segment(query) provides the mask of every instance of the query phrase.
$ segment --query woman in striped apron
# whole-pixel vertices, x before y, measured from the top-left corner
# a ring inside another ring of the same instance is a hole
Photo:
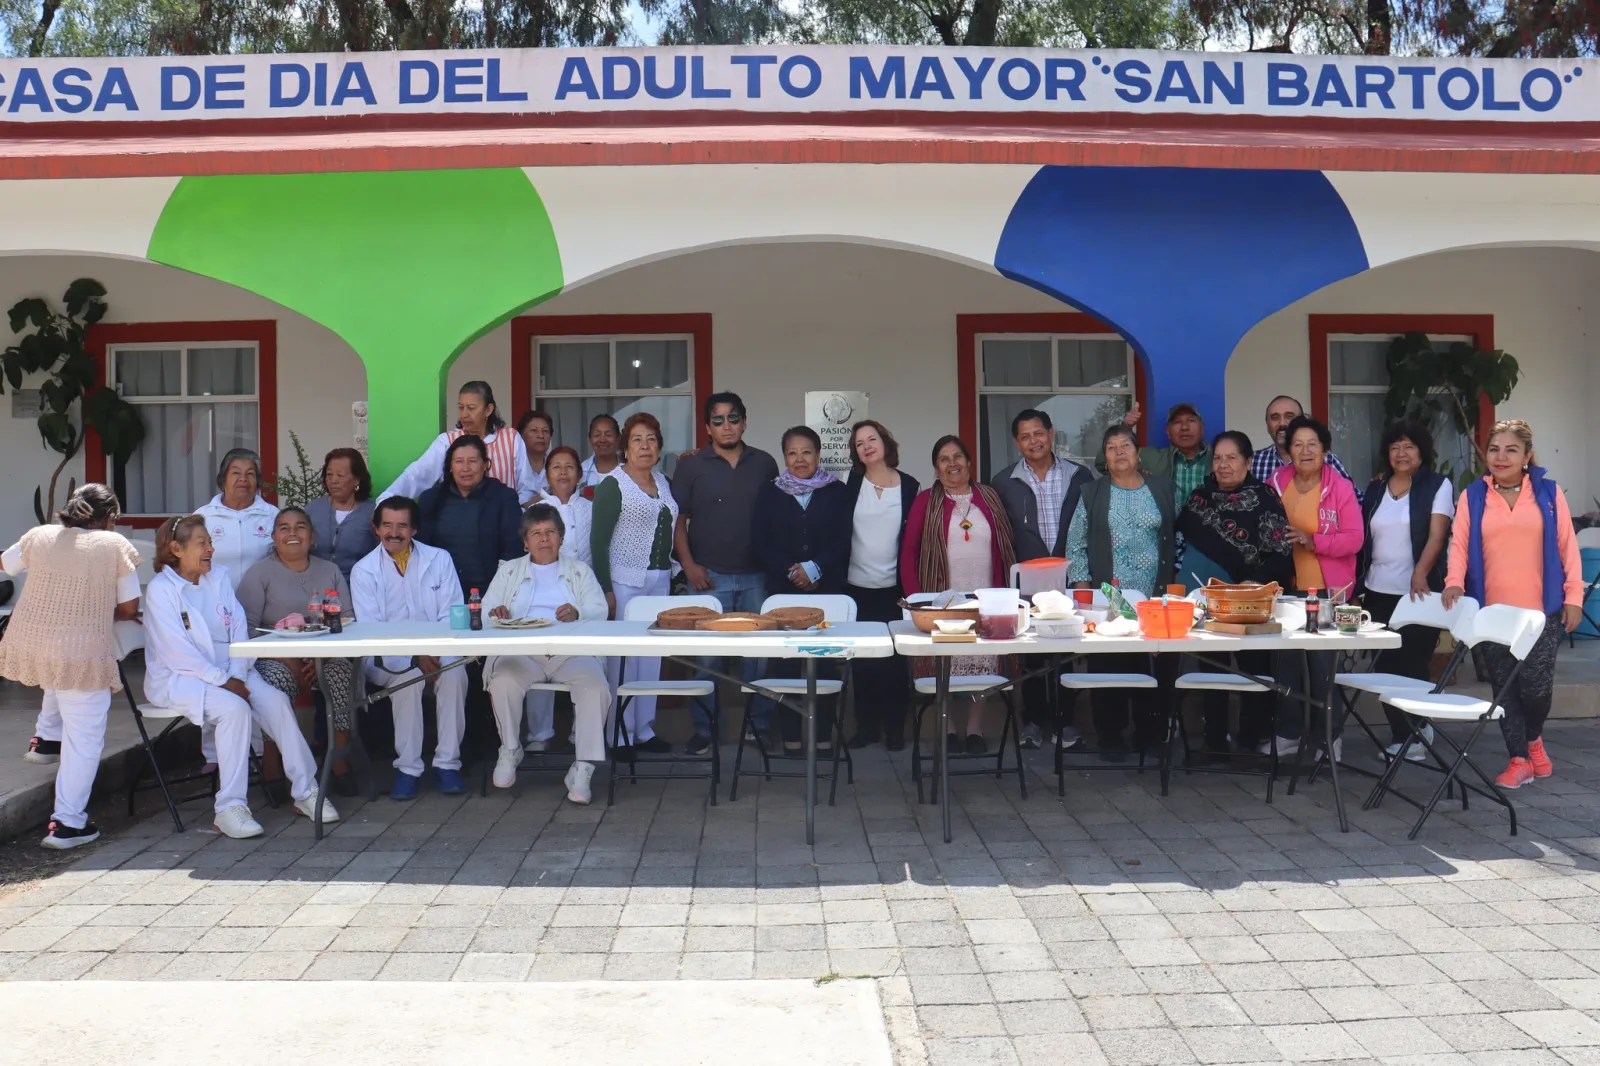
[[[488,475],[516,490],[521,505],[526,506],[540,492],[540,478],[531,470],[523,437],[510,428],[499,415],[491,387],[486,382],[474,380],[463,385],[458,395],[458,421],[456,427],[439,435],[426,451],[403,472],[397,480],[374,498],[379,502],[395,495],[419,499],[422,493],[439,481],[446,451],[457,438],[469,434],[480,437],[488,448],[490,462]]]

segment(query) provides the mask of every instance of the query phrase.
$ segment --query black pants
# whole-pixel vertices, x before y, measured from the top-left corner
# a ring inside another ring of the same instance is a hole
[[[1233,737],[1241,749],[1248,750],[1267,738],[1268,730],[1272,728],[1274,696],[1269,692],[1249,692],[1240,694],[1239,726]],[[1228,752],[1229,714],[1229,692],[1207,691],[1204,695],[1205,750],[1216,752]],[[1267,676],[1271,673],[1270,652],[1239,652],[1230,657],[1236,668],[1257,676]]]
[[[1502,698],[1505,713],[1499,724],[1510,758],[1528,758],[1528,742],[1539,739],[1552,705],[1555,660],[1564,629],[1560,613],[1549,618],[1544,629],[1528,655],[1515,682]],[[1474,647],[1472,653],[1479,670],[1488,676],[1495,693],[1499,693],[1516,664],[1516,660],[1505,646],[1485,642]]]
[[[1402,641],[1401,648],[1380,651],[1373,670],[1430,681],[1430,661],[1439,641],[1440,631],[1432,627],[1410,624],[1397,631]],[[1363,597],[1362,606],[1371,614],[1373,621],[1388,624],[1402,596],[1368,591]],[[1404,713],[1386,704],[1382,706],[1389,723],[1392,743],[1403,743],[1409,734],[1409,724]]]
[[[804,742],[804,717],[799,712],[780,705],[777,709],[777,720],[781,739],[788,744]],[[836,711],[837,696],[818,695],[816,708],[817,722],[816,736],[818,744],[827,744],[833,740],[832,725]],[[804,659],[766,659],[768,669],[764,673],[771,678],[800,678],[804,676]],[[839,678],[842,674],[838,663],[825,661],[818,664],[819,681]],[[788,697],[797,705],[803,704],[804,695]]]
[[[1160,686],[1156,689],[1090,689],[1093,722],[1099,745],[1103,748],[1119,747],[1128,723],[1131,706],[1136,738],[1141,746],[1160,738],[1164,694]],[[1090,669],[1096,673],[1153,673],[1164,686],[1171,684],[1171,675],[1177,664],[1177,656],[1157,656],[1153,667],[1151,656],[1137,653],[1094,655]]]
[[[852,662],[856,729],[870,737],[883,735],[892,740],[903,740],[908,709],[908,660],[897,655],[884,658],[864,658]],[[900,620],[903,612],[898,603],[903,594],[898,586],[879,589],[869,589],[848,584],[845,591],[856,603],[858,620],[866,622],[887,622]]]
[[[1309,652],[1282,651],[1270,653],[1274,679],[1319,703],[1326,699],[1331,683],[1336,653],[1329,651]],[[1297,740],[1301,739],[1306,704],[1293,696],[1276,697],[1277,735],[1285,739]],[[1312,741],[1319,741],[1325,733],[1321,707],[1316,706],[1311,717]]]

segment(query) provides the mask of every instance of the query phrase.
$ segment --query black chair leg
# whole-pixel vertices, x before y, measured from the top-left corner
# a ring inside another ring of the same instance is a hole
[[[921,805],[924,801],[921,744],[921,739],[924,715],[928,705],[921,704],[914,707],[912,713],[912,774],[917,787],[917,802]],[[939,743],[943,743],[942,737]]]
[[[1010,730],[1018,779],[1020,799],[1027,800],[1026,768],[1023,762],[1020,723],[1017,719],[1014,703],[1009,692],[1001,694],[1006,705],[1008,722]]]

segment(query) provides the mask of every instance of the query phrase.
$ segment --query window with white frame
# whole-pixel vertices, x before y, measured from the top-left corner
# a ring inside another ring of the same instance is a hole
[[[661,423],[663,440],[661,468],[670,477],[679,455],[695,447],[695,425],[692,339],[689,335],[631,336],[535,337],[532,343],[535,388],[534,407],[549,412],[554,422],[553,445],[571,445],[586,459],[591,455],[587,437],[590,420],[598,414],[611,414],[621,426],[634,413],[648,412]]]
[[[1121,337],[1101,335],[1032,335],[1008,334],[978,337],[978,355],[980,480],[986,480],[1020,457],[1010,430],[1012,417],[1029,407],[1048,413],[1054,426],[1056,454],[1087,465],[1094,462],[1105,428],[1122,420],[1135,398],[1134,351]]]
[[[1383,459],[1378,450],[1382,435],[1389,422],[1384,410],[1384,398],[1390,385],[1386,354],[1396,334],[1375,335],[1338,335],[1328,339],[1329,425],[1334,450],[1358,486],[1363,486],[1383,469]],[[1433,432],[1436,455],[1435,469],[1459,473],[1472,464],[1473,452],[1470,439],[1456,431],[1450,418],[1440,415],[1428,428]],[[1441,334],[1428,337],[1434,350],[1444,352],[1457,342],[1471,343],[1471,337]]]
[[[111,477],[125,513],[132,515],[188,514],[215,495],[216,468],[221,456],[234,447],[259,451],[259,369],[257,345],[252,342],[207,342],[200,344],[149,344],[112,346],[109,350],[110,380],[117,392],[138,410],[146,430],[144,440],[126,463],[112,463]]]

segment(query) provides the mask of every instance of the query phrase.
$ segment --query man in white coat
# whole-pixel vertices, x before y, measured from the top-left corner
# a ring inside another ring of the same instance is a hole
[[[451,606],[463,603],[459,579],[448,553],[414,540],[421,519],[417,503],[406,497],[392,497],[382,500],[371,517],[380,545],[353,566],[350,583],[356,616],[364,621],[413,621],[448,622]],[[433,764],[439,792],[452,796],[466,792],[461,776],[460,746],[464,728],[467,676],[458,658],[387,656],[369,660],[365,673],[373,683],[386,687],[445,670],[430,681],[435,691],[437,738]],[[423,769],[422,684],[414,684],[391,695],[397,756],[394,765],[398,771],[390,794],[396,801],[416,798]]]
[[[590,783],[595,764],[605,759],[605,726],[611,706],[611,693],[601,660],[595,656],[494,656],[487,659],[484,674],[502,744],[493,777],[496,788],[511,788],[523,755],[521,732],[524,697],[533,684],[554,682],[572,687],[576,757],[565,778],[569,800],[580,805],[590,803],[592,794]],[[526,513],[520,526],[527,555],[501,563],[482,604],[489,616],[503,620],[542,619],[554,624],[606,619],[609,607],[591,567],[560,551],[566,528],[558,510],[549,504],[534,504]]]

